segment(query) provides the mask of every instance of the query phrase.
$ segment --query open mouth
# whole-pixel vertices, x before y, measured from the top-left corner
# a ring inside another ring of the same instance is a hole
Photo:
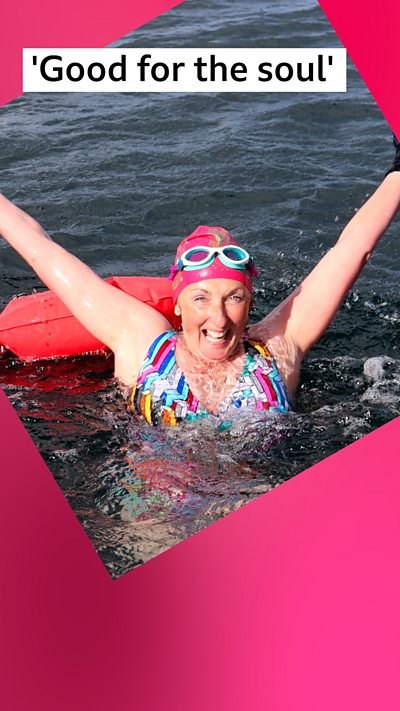
[[[208,329],[203,329],[203,333],[206,339],[211,343],[216,344],[220,344],[226,341],[228,335],[229,329],[222,331],[215,331]]]

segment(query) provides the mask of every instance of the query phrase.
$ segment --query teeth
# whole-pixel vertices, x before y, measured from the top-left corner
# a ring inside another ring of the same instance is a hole
[[[217,332],[218,331],[212,331],[208,329],[207,332],[207,334],[211,336],[216,338],[220,337],[224,337],[226,334],[226,330],[222,332],[221,331]]]
[[[214,331],[207,329],[206,332],[206,337],[207,337],[212,340],[221,340],[225,338],[227,333],[227,330],[220,332]]]

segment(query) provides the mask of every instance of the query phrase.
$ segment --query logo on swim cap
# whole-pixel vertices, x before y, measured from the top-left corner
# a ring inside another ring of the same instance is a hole
[[[237,244],[230,232],[220,227],[199,226],[196,230],[182,240],[177,249],[175,262],[177,262],[181,255],[190,248],[197,246],[222,247],[228,245],[237,245]]]

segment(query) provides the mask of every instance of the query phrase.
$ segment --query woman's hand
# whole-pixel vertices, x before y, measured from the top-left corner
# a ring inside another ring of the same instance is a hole
[[[281,315],[286,322],[285,334],[290,337],[304,355],[326,330],[337,312],[343,299],[354,283],[387,228],[400,208],[400,173],[396,171],[389,174],[373,195],[361,208],[344,229],[337,243],[321,260],[309,275],[281,307]]]
[[[343,299],[354,283],[380,239],[400,208],[400,151],[398,142],[395,162],[381,184],[375,192],[348,223],[334,247],[329,250],[296,290],[257,326],[258,334],[263,330],[268,338],[282,337],[298,351],[298,358],[302,358],[325,331],[337,312]]]

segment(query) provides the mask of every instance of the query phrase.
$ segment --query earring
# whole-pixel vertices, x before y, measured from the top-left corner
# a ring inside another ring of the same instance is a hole
[[[180,316],[181,315],[181,311],[179,306],[177,305],[175,305],[174,309],[174,313],[176,316]]]

